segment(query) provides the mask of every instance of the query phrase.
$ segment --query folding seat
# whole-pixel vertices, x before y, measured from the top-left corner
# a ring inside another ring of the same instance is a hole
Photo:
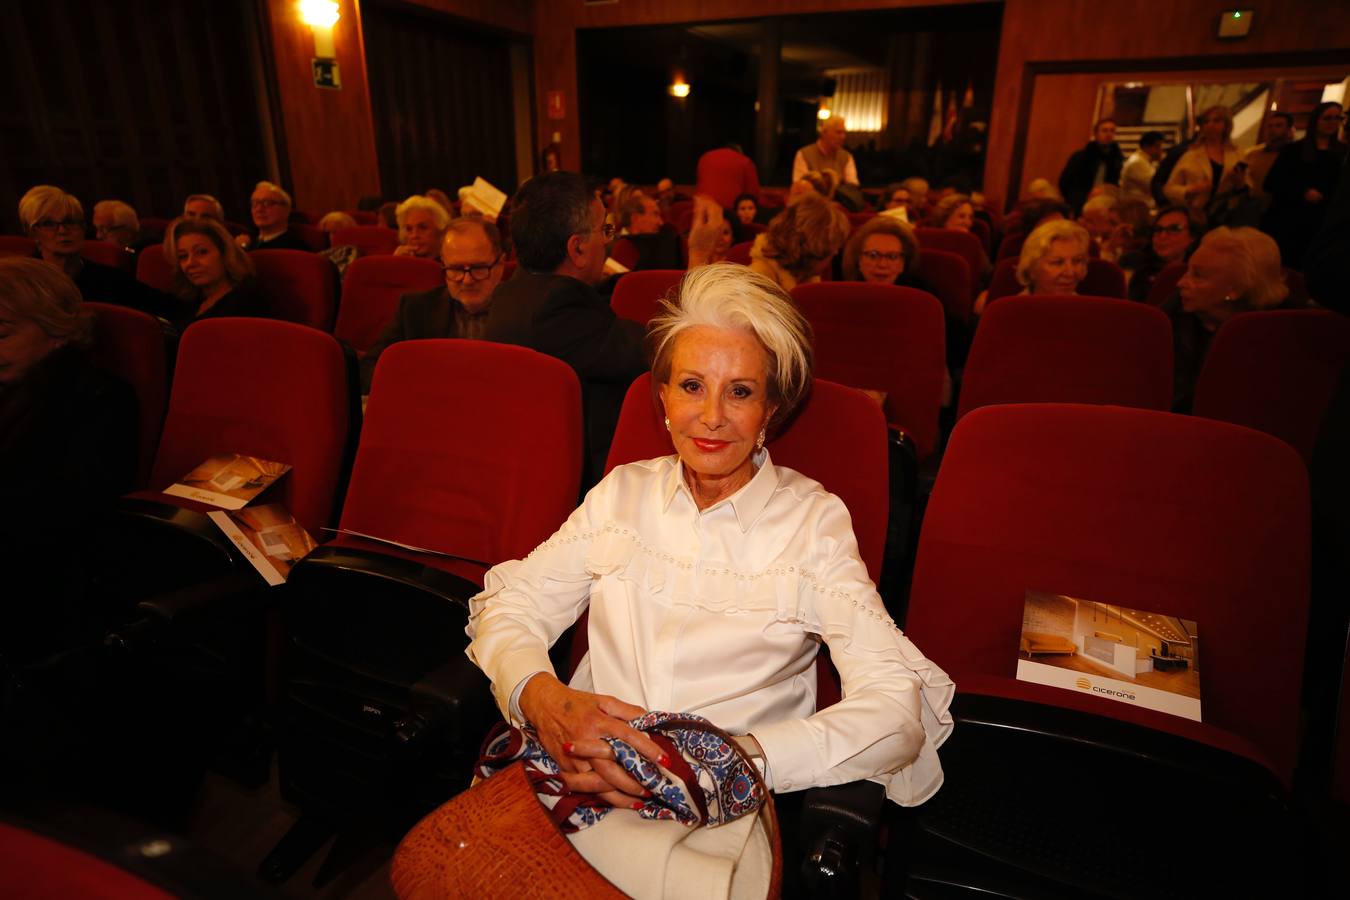
[[[944,788],[892,829],[887,876],[907,875],[906,897],[978,891],[1001,896],[1302,896],[1301,837],[1291,825],[1287,802],[1299,731],[1299,687],[1309,594],[1309,493],[1305,468],[1290,447],[1264,434],[1224,423],[1151,411],[1063,404],[983,408],[957,423],[924,520],[907,621],[908,633],[956,682],[955,730],[942,749]],[[1070,689],[1016,680],[1025,596],[1030,589],[1196,623],[1203,722],[1095,695],[1089,676]],[[899,895],[903,887],[892,883],[882,895]]]
[[[661,311],[660,300],[673,293],[677,293],[679,284],[686,273],[682,270],[646,270],[626,273],[620,276],[614,288],[611,298],[611,306],[618,317],[638,322],[645,325]]]
[[[1020,232],[1014,232],[1006,235],[1000,242],[995,259],[996,262],[1005,259],[1019,257],[1026,235]]]
[[[1239,314],[1225,323],[1214,337],[1196,385],[1194,415],[1239,424],[1271,434],[1288,443],[1307,461],[1311,459],[1316,440],[1342,372],[1350,358],[1350,320],[1331,311],[1306,309],[1264,311]]]
[[[921,249],[919,253],[918,275],[930,286],[943,305],[949,320],[965,322],[971,319],[972,299],[971,287],[972,277],[968,263],[958,254],[936,249]]]
[[[302,239],[310,251],[317,252],[327,249],[329,245],[329,235],[314,224],[300,223],[292,223],[288,228]]]
[[[352,210],[347,213],[352,216],[357,225],[364,226],[371,226],[380,224],[379,216],[376,212],[367,210]]]
[[[1086,274],[1078,289],[1080,295],[1124,299],[1126,295],[1126,284],[1123,270],[1115,264],[1105,260],[1090,257]],[[1017,281],[1015,270],[1019,259],[1014,257],[1001,260],[995,265],[988,291],[989,301],[1020,294],[1024,287]]]
[[[860,212],[850,212],[846,213],[852,231],[856,231],[860,227],[878,214],[871,210]]]
[[[636,246],[630,241],[625,238],[620,238],[612,245],[609,255],[613,260],[631,271],[636,268],[640,261],[640,254]]]
[[[435,260],[390,255],[358,258],[349,265],[343,279],[341,296],[334,333],[337,338],[351,346],[358,354],[364,354],[397,313],[399,297],[405,293],[432,290],[445,283],[440,266]]]
[[[85,306],[95,313],[93,360],[95,365],[127,382],[135,392],[138,405],[138,463],[136,485],[140,489],[147,485],[164,421],[168,390],[166,335],[163,327],[157,319],[145,313],[121,306],[90,302]]]
[[[36,242],[32,238],[16,235],[0,235],[0,256],[32,256],[36,251]]]
[[[726,258],[726,262],[733,262],[748,266],[751,259],[750,253],[754,243],[753,241],[747,241],[732,245],[729,249]]]
[[[1155,277],[1146,301],[1150,306],[1161,306],[1175,291],[1178,283],[1187,270],[1187,262],[1174,262],[1163,268]]]
[[[84,243],[80,254],[86,259],[122,270],[128,274],[135,274],[135,256],[125,248],[111,242],[95,240],[89,240]]]
[[[305,325],[323,331],[331,331],[335,317],[338,279],[336,268],[327,258],[309,252],[290,250],[260,250],[249,253],[255,265],[259,289],[274,318]]]
[[[1172,396],[1172,339],[1169,319],[1161,311],[1145,305],[1097,297],[1022,296],[1006,298],[988,306],[977,330],[966,365],[958,405],[958,419],[978,407],[998,404],[1040,402],[1107,404],[1159,410],[1169,410]]]
[[[330,240],[332,247],[348,245],[357,247],[360,256],[392,254],[399,245],[399,236],[397,230],[380,225],[369,225],[340,228],[331,233]]]
[[[972,291],[977,290],[982,268],[989,263],[979,238],[973,233],[940,228],[916,227],[915,233],[921,249],[936,249],[958,254],[966,261],[972,274]]]
[[[522,558],[554,532],[576,506],[582,466],[581,388],[573,369],[553,358],[516,346],[462,340],[421,340],[396,343],[382,354],[374,375],[363,430],[340,522],[341,529],[400,543],[403,548],[343,533],[293,567],[286,589],[286,687],[279,727],[278,760],[283,796],[301,805],[305,815],[259,868],[264,879],[283,881],[336,829],[342,835],[318,877],[321,883],[346,863],[349,849],[387,825],[400,835],[419,816],[466,786],[476,750],[497,713],[484,678],[464,655],[468,598],[479,591],[487,568],[506,559]]]
[[[137,254],[135,275],[138,281],[164,293],[173,293],[175,267],[165,258],[163,245],[151,245],[144,248]]]

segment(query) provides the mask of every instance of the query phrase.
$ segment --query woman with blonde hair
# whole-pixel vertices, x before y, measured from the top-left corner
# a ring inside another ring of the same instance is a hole
[[[182,326],[199,319],[233,316],[262,317],[266,315],[265,303],[256,286],[252,259],[232,239],[222,224],[211,218],[190,219],[182,216],[167,227],[163,250],[166,259],[174,269],[174,291],[187,304],[176,319]]]
[[[320,230],[330,235],[338,229],[356,227],[356,220],[349,214],[343,211],[330,211],[319,220],[318,225]]]
[[[802,196],[793,201],[769,223],[767,230],[756,238],[751,250],[750,268],[787,290],[799,283],[819,280],[820,270],[839,250],[848,238],[850,226],[847,216],[840,207],[813,192]]]
[[[932,227],[970,232],[974,221],[974,207],[971,197],[965,194],[953,193],[942,198],[934,208],[930,218]]]
[[[1246,165],[1242,161],[1242,154],[1232,142],[1233,117],[1227,106],[1217,105],[1203,111],[1198,121],[1199,131],[1193,144],[1178,160],[1163,189],[1169,203],[1203,211],[1219,194],[1236,190],[1246,184]]]
[[[1023,294],[1076,295],[1078,286],[1087,274],[1091,238],[1087,230],[1077,223],[1059,220],[1042,223],[1029,235],[1024,243],[1016,268],[1017,281],[1024,286]]]
[[[1235,228],[1219,227],[1205,234],[1190,257],[1187,270],[1178,283],[1178,291],[1160,308],[1172,318],[1174,342],[1174,412],[1190,412],[1196,382],[1213,336],[1226,321],[1240,312],[1302,306],[1303,302],[1291,297],[1284,276],[1279,248],[1273,238],[1253,228],[1243,227]]]

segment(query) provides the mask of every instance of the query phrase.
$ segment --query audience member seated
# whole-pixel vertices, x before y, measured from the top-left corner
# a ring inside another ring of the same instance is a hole
[[[320,230],[330,235],[339,229],[357,226],[357,222],[350,214],[340,211],[330,211],[319,220],[318,226]]]
[[[1216,105],[1204,111],[1199,118],[1199,133],[1196,139],[1178,159],[1163,189],[1164,193],[1170,204],[1185,206],[1204,216],[1207,207],[1223,193],[1235,191],[1246,184],[1245,167],[1239,167],[1241,154],[1231,140],[1233,125],[1232,114],[1226,106]]]
[[[834,116],[822,123],[818,140],[798,151],[793,160],[792,179],[794,183],[800,180],[809,172],[833,172],[835,184],[850,184],[856,186],[860,184],[854,159],[844,147],[847,132],[844,117]]]
[[[1055,220],[1041,224],[1029,235],[1023,245],[1016,269],[1017,281],[1024,286],[1022,294],[1072,295],[1077,293],[1077,286],[1087,276],[1090,236],[1084,228],[1073,222]],[[982,311],[984,303],[977,301],[977,311]]]
[[[735,207],[738,214],[740,201],[747,196],[756,203],[760,192],[758,172],[754,162],[743,153],[740,146],[734,143],[705,153],[698,159],[695,194],[710,196],[726,210]]]
[[[376,213],[379,221],[376,223],[397,231],[398,226],[396,215],[397,203],[390,201],[382,204],[377,208]]]
[[[1122,257],[1119,263],[1127,274],[1129,299],[1141,302],[1146,301],[1158,274],[1169,265],[1184,260],[1186,252],[1203,233],[1204,224],[1191,210],[1182,206],[1170,206],[1159,210],[1152,226],[1148,245],[1143,249]]]
[[[440,251],[451,216],[439,203],[423,195],[412,195],[396,207],[396,216],[401,244],[394,250],[394,255],[434,259]]]
[[[1291,298],[1282,270],[1279,247],[1271,237],[1255,229],[1221,227],[1206,233],[1189,259],[1188,267],[1178,284],[1178,292],[1160,307],[1172,318],[1174,342],[1174,412],[1190,413],[1195,385],[1215,332],[1232,316],[1240,312],[1301,305]]]
[[[194,194],[187,197],[184,204],[183,216],[190,219],[203,218],[212,218],[223,223],[225,222],[225,215],[222,204],[213,196],[206,194]]]
[[[1151,207],[1154,203],[1151,192],[1151,182],[1164,152],[1165,135],[1157,131],[1148,131],[1141,136],[1138,147],[1126,160],[1121,171],[1120,186],[1122,197],[1130,197],[1142,200]]]
[[[1126,230],[1122,228],[1122,224],[1119,214],[1119,203],[1116,198],[1108,195],[1100,195],[1090,199],[1084,204],[1082,212],[1078,218],[1078,222],[1089,234],[1101,258],[1115,262],[1126,249]]]
[[[733,208],[724,215],[731,223],[733,230],[734,243],[739,243],[751,240],[764,229],[756,221],[760,211],[756,197],[747,193],[737,196]]]
[[[1341,103],[1321,102],[1310,112],[1305,137],[1281,150],[1265,179],[1264,188],[1271,198],[1270,207],[1262,222],[1262,228],[1278,242],[1282,258],[1292,267],[1301,268],[1304,253],[1323,224],[1348,148],[1339,136],[1345,119]]]
[[[267,317],[266,304],[257,287],[253,261],[232,239],[222,224],[211,218],[179,218],[167,228],[163,249],[166,258],[174,268],[174,291],[186,304],[174,321],[183,327],[198,319],[240,316]]]
[[[539,174],[561,171],[562,167],[561,160],[561,148],[559,144],[555,143],[551,143],[544,147],[541,153]]]
[[[124,305],[167,319],[172,318],[175,306],[169,297],[144,285],[122,270],[84,259],[81,252],[85,242],[85,223],[83,209],[78,199],[54,186],[40,185],[29,190],[20,200],[18,212],[22,228],[36,240],[38,257],[62,270],[77,285],[84,300]]]
[[[446,193],[437,188],[427,189],[425,196],[434,201],[443,209],[450,218],[454,218],[456,215],[454,204]]]
[[[901,181],[899,186],[908,192],[909,198],[906,206],[911,224],[919,223],[925,218],[928,206],[930,187],[929,182],[922,177],[912,176]]]
[[[912,228],[900,220],[889,216],[876,216],[859,227],[848,241],[843,253],[842,272],[845,280],[902,286],[932,292],[930,287],[915,274],[918,265],[919,245]]]
[[[665,177],[659,179],[654,187],[652,195],[662,213],[669,209],[672,203],[677,199],[672,179]]]
[[[499,285],[492,296],[485,335],[488,340],[525,346],[555,357],[571,365],[581,379],[587,426],[588,472],[582,477],[585,485],[594,485],[602,471],[626,389],[643,369],[643,325],[618,318],[594,287],[602,280],[608,242],[613,236],[613,228],[605,222],[605,209],[581,175],[559,172],[537,176],[520,187],[512,201],[512,231],[519,267],[514,278]]]
[[[808,172],[790,186],[788,193],[788,203],[807,194],[817,194],[827,199],[832,199],[837,185],[834,172]]]
[[[0,510],[0,563],[6,574],[6,619],[0,631],[0,658],[29,654],[47,646],[64,644],[57,631],[70,625],[70,603],[81,599],[83,554],[71,549],[87,546],[93,536],[94,517],[134,484],[137,458],[137,404],[131,387],[92,366],[85,354],[93,332],[93,315],[85,309],[78,288],[59,268],[29,257],[0,258]]]
[[[1270,197],[1264,188],[1265,180],[1281,150],[1294,140],[1295,128],[1293,114],[1286,112],[1271,112],[1265,121],[1263,130],[1264,142],[1253,147],[1244,154],[1243,160],[1248,166],[1247,178],[1252,194],[1262,205],[1263,209],[1269,209]]]
[[[362,393],[368,393],[378,357],[391,345],[403,340],[452,338],[480,340],[485,336],[489,304],[502,277],[505,265],[500,233],[494,224],[480,217],[461,217],[450,222],[444,236],[441,259],[445,282],[443,286],[427,291],[407,293],[400,297],[396,314],[361,360]]]
[[[750,268],[789,291],[798,284],[819,280],[822,269],[847,240],[850,230],[848,218],[841,208],[812,192],[794,200],[769,223],[767,230],[756,238],[751,251]]]
[[[104,200],[96,203],[93,209],[92,220],[97,240],[108,242],[135,252],[154,241],[147,241],[141,234],[141,226],[135,210],[131,206],[120,200]]]
[[[637,250],[637,263],[630,268],[638,270],[653,269],[676,269],[685,268],[679,235],[671,229],[663,228],[664,220],[656,200],[640,192],[635,192],[628,195],[619,209],[618,223],[623,240],[631,244]]]
[[[931,227],[971,232],[974,219],[974,207],[968,194],[949,193],[940,200],[935,207],[929,220]]]
[[[1085,147],[1071,155],[1060,175],[1059,188],[1063,197],[1075,212],[1080,211],[1087,200],[1093,186],[1101,183],[1118,184],[1125,160],[1123,152],[1115,140],[1116,122],[1108,117],[1094,124],[1093,138]]]
[[[251,213],[253,222],[258,231],[256,236],[239,235],[235,241],[246,250],[275,249],[284,249],[310,252],[310,248],[300,236],[289,230],[289,221],[292,208],[291,196],[278,186],[266,181],[259,181],[251,197]]]
[[[1058,189],[1048,179],[1038,177],[1029,181],[1023,194],[1023,202],[1038,201],[1051,201],[1064,204],[1064,197]],[[1065,219],[1072,215],[1071,209],[1065,215]]]
[[[791,416],[811,388],[810,328],[783,289],[733,263],[696,269],[683,282],[679,306],[654,322],[652,371],[676,455],[616,467],[549,541],[524,559],[492,568],[470,607],[468,656],[487,674],[504,717],[531,724],[542,748],[560,767],[565,792],[595,796],[612,808],[601,823],[570,836],[579,852],[617,887],[632,894],[662,864],[633,859],[631,846],[662,825],[632,812],[646,795],[602,738],[619,737],[648,760],[660,761],[663,750],[628,721],[654,710],[704,716],[762,759],[767,788],[782,791],[868,779],[880,782],[891,802],[912,807],[929,799],[943,781],[937,749],[950,729],[951,680],[898,630],[888,615],[858,552],[848,511],[837,497],[794,470],[775,466],[763,445]],[[590,652],[568,685],[555,678],[547,650],[589,604]],[[733,861],[759,846],[734,824],[707,831],[723,875],[714,896],[742,896],[728,890]],[[820,712],[807,674],[824,644],[844,682],[842,701]],[[690,573],[679,555],[701,541],[699,573]],[[770,873],[763,871],[763,883],[744,884],[743,896],[763,895]],[[660,887],[641,896],[680,896]]]

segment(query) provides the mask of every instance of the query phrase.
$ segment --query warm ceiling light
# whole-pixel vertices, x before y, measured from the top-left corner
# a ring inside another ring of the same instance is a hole
[[[821,107],[818,112],[818,120],[825,121],[830,119],[832,115],[831,110],[827,107]]]
[[[302,21],[308,26],[318,28],[330,28],[335,25],[340,16],[338,3],[333,0],[299,0],[298,4]]]
[[[679,98],[685,98],[689,96],[690,92],[690,84],[680,81],[678,81],[671,84],[668,89],[669,96]]]

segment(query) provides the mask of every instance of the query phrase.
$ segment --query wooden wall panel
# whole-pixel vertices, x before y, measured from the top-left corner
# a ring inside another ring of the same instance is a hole
[[[1286,0],[1257,8],[1250,37],[1239,41],[1221,41],[1215,36],[1219,11],[1238,5],[1226,0],[1185,0],[1166,4],[1155,0],[1116,0],[1107,6],[1078,0],[1005,0],[993,113],[985,175],[985,192],[1002,199],[1014,191],[1008,182],[1023,136],[1016,133],[1026,105],[1031,104],[1036,70],[1056,63],[1066,72],[1095,70],[1131,74],[1168,69],[1240,67],[1244,57],[1276,54],[1289,57],[1280,64],[1316,63],[1322,59],[1297,59],[1301,55],[1345,53],[1350,44],[1350,20],[1337,5],[1318,0]],[[1082,131],[1078,122],[1069,130]]]
[[[431,11],[451,16],[477,25],[509,32],[517,36],[530,35],[533,25],[533,0],[406,0],[406,5],[421,7]]]
[[[266,0],[266,20],[272,45],[276,89],[285,155],[282,177],[297,209],[321,214],[334,209],[354,209],[360,197],[381,193],[358,0],[339,0],[340,18],[333,30],[342,90],[321,89],[313,84],[311,61],[315,55],[313,33],[300,19],[295,0]]]

